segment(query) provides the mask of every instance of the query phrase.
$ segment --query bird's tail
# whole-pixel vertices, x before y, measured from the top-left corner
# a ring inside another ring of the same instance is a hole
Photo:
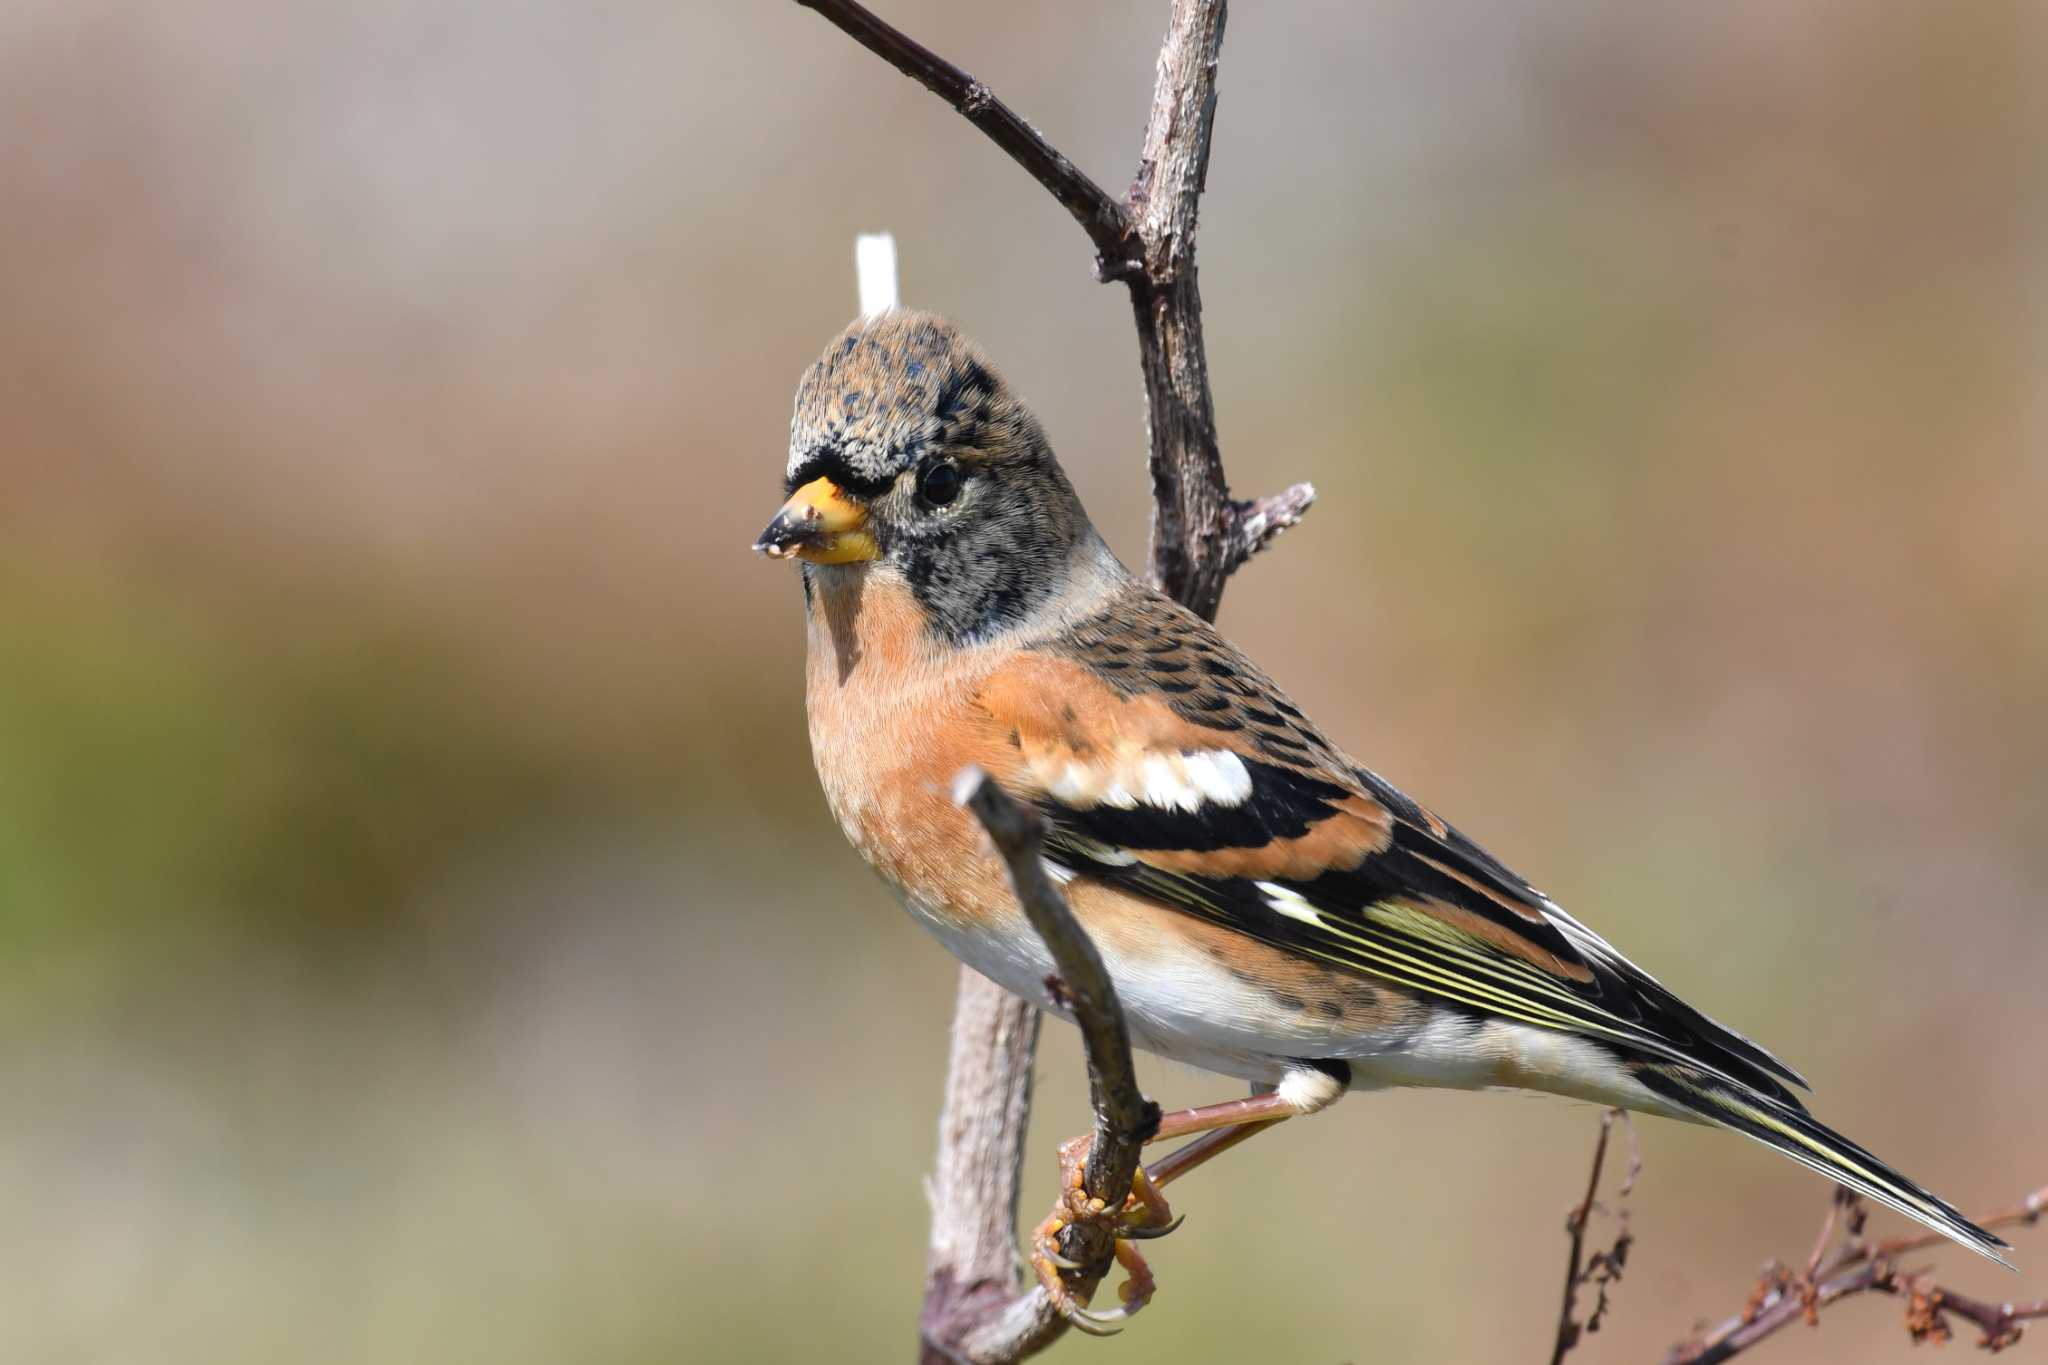
[[[2009,1244],[1976,1225],[1957,1210],[1851,1140],[1814,1119],[1794,1100],[1781,1099],[1679,1063],[1643,1062],[1635,1070],[1636,1079],[1685,1114],[1743,1134],[1877,1202],[1898,1211],[1979,1254],[2010,1268],[2011,1263],[2002,1253]]]

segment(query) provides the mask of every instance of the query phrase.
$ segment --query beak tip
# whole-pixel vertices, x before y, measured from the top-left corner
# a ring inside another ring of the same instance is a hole
[[[777,561],[795,558],[818,563],[845,563],[874,557],[872,538],[865,532],[866,510],[848,500],[829,479],[821,477],[794,492],[753,544],[756,551]]]
[[[801,541],[800,528],[796,527],[787,516],[777,515],[757,538],[752,547],[756,552],[772,559],[784,559],[794,554]]]

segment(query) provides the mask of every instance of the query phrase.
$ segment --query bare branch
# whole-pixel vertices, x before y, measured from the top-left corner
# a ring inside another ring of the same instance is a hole
[[[975,1354],[970,1337],[976,1329],[1001,1322],[1017,1294],[1016,1222],[1021,1170],[1013,1144],[1027,1129],[1031,1104],[1032,1062],[1042,1017],[1038,1010],[965,966],[961,968],[937,1163],[931,1184],[932,1228],[920,1332],[928,1360],[1017,1359],[1022,1352]]]
[[[2025,1321],[2048,1317],[2048,1298],[2019,1304],[2009,1302],[1993,1304],[1977,1300],[1953,1290],[1932,1286],[1922,1277],[1907,1282],[1912,1301],[1908,1310],[1908,1328],[1915,1340],[1947,1341],[1949,1333],[1944,1317],[1949,1314],[1964,1317],[1978,1327],[1982,1335],[1981,1347],[1994,1353],[2019,1342]]]
[[[1227,10],[1224,0],[1173,0],[1139,167],[1125,207],[1143,252],[1143,274],[1128,277],[1145,383],[1154,507],[1149,571],[1153,583],[1207,619],[1214,619],[1227,578],[1282,531],[1298,524],[1315,497],[1312,486],[1300,483],[1282,493],[1250,501],[1233,500],[1224,470],[1208,373],[1195,254],[1200,199],[1205,189],[1217,94],[1217,69]]]
[[[1632,1241],[1627,1208],[1618,1206],[1612,1211],[1620,1227],[1610,1248],[1594,1253],[1589,1262],[1584,1256],[1585,1234],[1593,1212],[1602,1211],[1597,1195],[1611,1131],[1617,1119],[1628,1129],[1631,1148],[1630,1167],[1616,1199],[1626,1200],[1641,1169],[1640,1149],[1627,1113],[1615,1107],[1603,1112],[1584,1197],[1567,1215],[1566,1229],[1569,1240],[1569,1253],[1551,1365],[1559,1365],[1585,1334],[1598,1331],[1609,1306],[1608,1287],[1621,1278]],[[1597,1289],[1596,1305],[1584,1325],[1575,1316],[1578,1291],[1589,1284]]]
[[[1002,991],[977,978],[963,982],[941,1146],[941,1169],[934,1191],[934,1239],[921,1330],[928,1358],[981,1362],[1018,1360],[1048,1344],[1066,1327],[1042,1289],[1014,1290],[1016,1170],[972,1146],[983,1146],[1029,1121],[1029,1052],[1007,1058],[1023,1076],[979,1076],[991,1053],[971,1020],[984,1015],[1011,1019],[1016,1011]],[[1090,1195],[1119,1206],[1131,1187],[1143,1144],[1157,1128],[1161,1111],[1139,1091],[1126,1024],[1105,964],[1044,870],[1042,818],[1010,797],[979,768],[970,766],[956,777],[954,799],[977,817],[1003,860],[1019,904],[1054,958],[1060,974],[1048,984],[1079,1024],[1086,1052],[1095,1125],[1084,1185]],[[1084,1297],[1092,1292],[1113,1261],[1114,1239],[1102,1228],[1078,1223],[1063,1234],[1061,1253],[1083,1269],[1063,1272],[1070,1287]],[[1000,1114],[987,1113],[987,1095],[1013,1094],[1021,1084],[1022,1098]],[[963,1253],[978,1257],[983,1273],[970,1279],[962,1275]],[[953,1211],[944,1202],[956,1197],[981,1200],[979,1207]],[[966,1247],[952,1245],[964,1229]]]
[[[1139,1091],[1126,1023],[1101,954],[1076,921],[1048,875],[1042,856],[1044,822],[1037,812],[1013,800],[979,767],[969,766],[956,778],[955,800],[976,815],[1003,858],[1020,905],[1053,956],[1060,975],[1052,990],[1077,1020],[1086,1050],[1092,1108],[1096,1114],[1095,1137],[1086,1173],[1090,1195],[1120,1202],[1130,1189],[1142,1145],[1158,1128],[1161,1110]]]
[[[1837,1195],[1804,1274],[1794,1276],[1776,1263],[1768,1267],[1743,1311],[1669,1349],[1661,1365],[1717,1365],[1762,1342],[1797,1320],[1818,1325],[1820,1310],[1844,1298],[1873,1291],[1906,1298],[1906,1328],[1914,1341],[1947,1341],[1950,1315],[1964,1318],[1980,1328],[1983,1348],[1995,1352],[2018,1342],[2026,1320],[2048,1317],[2048,1300],[1992,1304],[1941,1286],[1926,1272],[1909,1273],[1897,1267],[1898,1257],[1943,1243],[1938,1234],[1916,1234],[1871,1245],[1862,1240],[1863,1209],[1857,1196],[1846,1192]],[[1976,1222],[1988,1230],[2036,1224],[2048,1206],[2048,1186]],[[1837,1221],[1847,1214],[1848,1235],[1829,1253]]]
[[[1124,208],[983,84],[852,0],[796,0],[801,5],[814,10],[899,71],[922,84],[976,126],[1051,193],[1085,231],[1096,247],[1098,279],[1120,278],[1141,270]]]
[[[1227,575],[1246,557],[1233,533],[1239,514],[1224,476],[1208,375],[1195,258],[1199,200],[1205,186],[1217,95],[1216,74],[1227,9],[1222,0],[1173,0],[1166,37],[1159,56],[1153,103],[1128,208],[1143,251],[1145,274],[1130,282],[1146,391],[1154,506],[1150,572],[1154,583],[1200,614],[1213,620]]]

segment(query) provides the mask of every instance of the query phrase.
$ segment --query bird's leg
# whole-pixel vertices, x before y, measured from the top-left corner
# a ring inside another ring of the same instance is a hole
[[[1135,1173],[1131,1192],[1116,1210],[1086,1194],[1083,1181],[1092,1138],[1083,1135],[1060,1145],[1061,1194],[1048,1218],[1034,1231],[1031,1263],[1053,1306],[1079,1329],[1097,1335],[1109,1335],[1150,1301],[1157,1284],[1135,1242],[1165,1235],[1180,1226],[1159,1188],[1286,1118],[1317,1111],[1344,1094],[1349,1075],[1305,1067],[1287,1074],[1280,1086],[1261,1089],[1251,1097],[1166,1113],[1148,1143],[1192,1135],[1196,1140]],[[1092,1311],[1067,1288],[1059,1271],[1080,1268],[1059,1254],[1057,1238],[1068,1225],[1084,1221],[1108,1224],[1115,1235],[1115,1256],[1128,1275],[1119,1289],[1119,1308],[1100,1313]]]
[[[1279,1086],[1255,1086],[1252,1097],[1165,1114],[1151,1142],[1198,1134],[1196,1140],[1162,1158],[1144,1171],[1155,1188],[1179,1178],[1250,1137],[1296,1115],[1312,1113],[1328,1106],[1343,1094],[1349,1083],[1348,1067],[1325,1062],[1327,1068],[1302,1066],[1290,1071]]]
[[[1302,1097],[1277,1088],[1265,1089],[1248,1097],[1162,1114],[1158,1130],[1147,1142],[1157,1142],[1185,1136],[1229,1129],[1249,1124],[1262,1124],[1317,1111],[1343,1092],[1340,1085],[1331,1096],[1319,1103],[1305,1102]]]
[[[1165,1156],[1142,1171],[1155,1189],[1182,1177],[1208,1161],[1253,1136],[1284,1121],[1290,1114],[1273,1118],[1238,1122],[1229,1127],[1209,1130],[1191,1142]]]

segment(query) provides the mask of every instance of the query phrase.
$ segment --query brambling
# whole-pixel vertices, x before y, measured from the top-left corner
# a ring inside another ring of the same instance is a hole
[[[808,622],[807,707],[816,768],[831,809],[850,841],[926,927],[963,962],[1054,1015],[1065,1013],[1050,956],[1015,902],[1002,864],[949,792],[954,775],[975,764],[1046,817],[1046,865],[1105,959],[1137,1047],[1254,1084],[1256,1096],[1165,1116],[1159,1137],[1207,1134],[1154,1168],[1125,1208],[1100,1211],[1126,1240],[1167,1226],[1159,1184],[1263,1125],[1325,1107],[1351,1088],[1418,1086],[1536,1090],[1735,1130],[1996,1260],[2004,1242],[1809,1113],[1793,1089],[1807,1083],[1762,1047],[1694,1009],[1453,826],[1345,754],[1260,669],[1211,626],[1126,571],[1092,525],[1039,425],[975,344],[933,315],[895,310],[853,323],[805,374],[795,396],[784,503],[755,548],[800,561]],[[1075,1190],[1040,1233],[1037,1269],[1062,1308],[1099,1329],[1108,1319],[1062,1297],[1051,1233],[1092,1210]]]

